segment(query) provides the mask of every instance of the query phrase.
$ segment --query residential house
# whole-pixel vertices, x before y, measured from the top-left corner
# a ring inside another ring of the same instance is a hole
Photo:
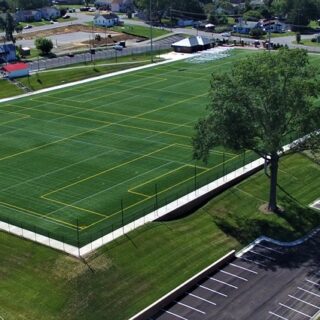
[[[269,32],[269,31],[273,33],[282,33],[286,31],[287,29],[287,25],[284,23],[278,20],[264,20],[261,22],[261,26],[264,31]]]
[[[26,22],[41,21],[42,19],[42,15],[41,11],[37,10],[20,10],[16,12],[15,17],[17,22]]]
[[[108,8],[110,10],[114,12],[126,12],[128,7],[131,7],[133,3],[133,0],[97,0],[95,1],[95,5],[98,9],[100,7],[104,8]]]
[[[15,61],[17,60],[16,51],[16,49],[14,45],[12,44],[2,44],[4,45],[0,45],[0,63],[5,63]]]
[[[99,14],[94,17],[94,25],[96,26],[111,27],[119,24],[119,16],[113,13],[109,13],[107,14]]]
[[[180,27],[194,26],[195,22],[193,19],[187,18],[179,18],[177,22],[177,26]]]
[[[44,7],[40,9],[41,14],[43,19],[48,20],[54,20],[60,17],[61,16],[60,11],[60,10],[55,7]]]
[[[65,5],[81,5],[83,4],[83,0],[53,0],[52,3],[52,4]]]
[[[258,8],[265,5],[264,0],[251,0],[250,2],[250,6],[254,8]]]
[[[252,29],[261,28],[259,22],[245,21],[240,20],[237,24],[233,26],[233,32],[243,34],[249,34]]]

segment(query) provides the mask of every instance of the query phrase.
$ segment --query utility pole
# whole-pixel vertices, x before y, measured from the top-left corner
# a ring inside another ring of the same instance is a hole
[[[269,19],[269,33],[268,31],[269,38],[269,42],[268,47],[269,53],[271,50],[271,22]]]
[[[151,63],[153,63],[153,32],[152,15],[152,0],[149,0],[149,12],[150,28],[150,49],[151,59]]]

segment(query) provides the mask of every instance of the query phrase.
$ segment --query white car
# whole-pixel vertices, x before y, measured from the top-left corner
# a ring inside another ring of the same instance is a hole
[[[231,33],[229,32],[225,32],[220,35],[224,38],[228,38],[231,37]]]
[[[113,46],[113,49],[120,51],[123,50],[123,46],[119,44],[117,44]]]

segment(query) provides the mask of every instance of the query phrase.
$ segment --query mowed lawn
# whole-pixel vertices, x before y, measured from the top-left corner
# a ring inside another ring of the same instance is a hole
[[[227,252],[231,249],[238,249],[261,234],[285,241],[296,239],[306,234],[320,223],[320,213],[307,207],[312,202],[319,197],[320,167],[304,155],[296,154],[281,159],[279,174],[279,203],[286,212],[280,215],[267,215],[260,212],[259,208],[268,198],[269,180],[262,171],[213,199],[206,206],[189,216],[176,221],[151,223],[107,245],[88,258],[85,263],[53,250],[4,233],[0,233],[0,253],[1,257],[0,270],[0,316],[7,320],[33,319],[44,320],[62,319],[69,320],[81,319],[92,320],[124,320],[136,313]]]
[[[230,57],[210,63],[179,62],[157,66],[128,74],[72,87],[1,104],[0,135],[0,219],[73,244],[77,244],[77,227],[80,231],[80,245],[84,244],[169,202],[220,176],[237,168],[253,158],[251,153],[237,155],[220,147],[216,149],[207,165],[192,160],[191,139],[195,122],[203,115],[208,101],[209,82],[211,72],[220,72],[229,68],[235,62],[251,53],[244,51],[233,51]]]

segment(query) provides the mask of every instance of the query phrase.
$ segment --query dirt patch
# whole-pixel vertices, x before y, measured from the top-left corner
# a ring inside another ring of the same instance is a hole
[[[58,27],[53,29],[49,29],[45,30],[26,33],[23,33],[16,36],[16,40],[32,40],[38,37],[47,37],[55,35],[65,34],[70,33],[80,32],[95,33],[93,34],[99,33],[102,38],[104,34],[111,35],[112,39],[117,39],[116,41],[131,39],[135,39],[136,37],[121,33],[116,32],[109,30],[105,30],[105,28],[97,27],[93,27],[80,24],[74,24],[68,26],[62,27]]]
[[[268,208],[268,203],[266,203],[262,204],[259,208],[259,211],[265,214],[269,214],[267,215],[273,214],[284,213],[284,209],[280,207],[278,207],[276,212],[270,211]]]

